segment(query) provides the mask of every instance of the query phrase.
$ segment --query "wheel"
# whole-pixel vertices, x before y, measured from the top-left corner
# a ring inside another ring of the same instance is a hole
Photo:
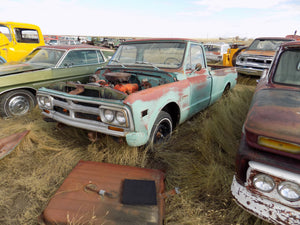
[[[168,112],[161,111],[158,116],[154,124],[150,135],[149,144],[149,145],[152,149],[154,145],[163,143],[166,140],[170,137],[172,130],[172,119]]]
[[[27,113],[32,109],[33,109],[36,104],[36,100],[34,95],[30,92],[26,90],[14,90],[16,91],[11,91],[4,94],[0,97],[0,115],[5,117],[18,116],[23,115]]]
[[[166,60],[164,62],[164,64],[171,64],[173,60],[174,63],[172,64],[180,64],[181,63],[180,60],[174,57],[170,57],[166,58]],[[168,62],[169,61],[171,62]]]

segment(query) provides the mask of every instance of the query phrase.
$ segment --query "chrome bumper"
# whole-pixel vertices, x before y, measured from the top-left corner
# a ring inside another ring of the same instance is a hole
[[[237,65],[236,69],[238,73],[249,75],[256,76],[261,76],[264,70],[264,69],[253,68],[249,67],[245,68],[247,67],[238,67]]]
[[[250,213],[262,219],[275,224],[280,224],[285,225],[290,224],[299,224],[300,218],[300,211],[296,210],[292,208],[270,200],[262,197],[249,191],[247,188],[241,185],[237,182],[234,176],[231,188],[231,192],[237,204]]]

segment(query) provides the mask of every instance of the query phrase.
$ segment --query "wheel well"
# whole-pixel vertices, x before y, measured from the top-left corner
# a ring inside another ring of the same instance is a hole
[[[180,116],[180,111],[179,106],[175,103],[173,102],[168,104],[161,110],[167,112],[171,116],[173,125],[173,128],[175,128],[179,122]]]
[[[23,87],[25,88],[18,88],[7,90],[6,91],[1,93],[1,95],[2,95],[9,92],[17,90],[26,90],[30,92],[35,96],[36,96],[36,92],[37,92],[35,89],[31,88],[27,88]]]

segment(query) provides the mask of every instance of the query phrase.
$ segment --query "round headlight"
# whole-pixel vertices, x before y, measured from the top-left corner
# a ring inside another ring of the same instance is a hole
[[[253,183],[255,187],[256,188],[261,191],[265,192],[269,192],[273,190],[275,186],[275,182],[274,181],[270,176],[263,174],[257,174],[253,179]]]
[[[50,108],[51,106],[51,102],[50,98],[46,97],[44,97],[44,103],[45,107],[46,107]]]
[[[125,116],[123,112],[118,111],[116,114],[116,118],[119,123],[121,124],[125,124],[126,120]]]
[[[281,196],[285,199],[289,201],[295,201],[300,200],[300,186],[297,184],[291,182],[285,181],[287,182],[282,182],[278,187],[278,191]]]
[[[104,112],[105,119],[109,122],[112,122],[114,119],[114,112],[111,110],[106,109]]]
[[[44,96],[40,96],[39,99],[39,101],[40,105],[44,106],[45,104],[45,97]]]
[[[38,99],[40,105],[44,107],[50,108],[52,107],[52,103],[50,97],[46,96],[39,96]]]

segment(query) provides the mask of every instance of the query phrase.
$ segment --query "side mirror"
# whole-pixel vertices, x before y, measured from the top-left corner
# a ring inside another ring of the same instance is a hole
[[[0,46],[3,46],[9,44],[9,40],[8,39],[3,33],[0,33],[0,41],[1,45]]]
[[[195,71],[199,71],[203,68],[202,67],[201,63],[197,63],[195,66],[195,67],[191,72],[191,74],[195,72]]]
[[[195,70],[193,71],[199,71],[203,68],[202,67],[201,63],[197,63],[195,67]]]

